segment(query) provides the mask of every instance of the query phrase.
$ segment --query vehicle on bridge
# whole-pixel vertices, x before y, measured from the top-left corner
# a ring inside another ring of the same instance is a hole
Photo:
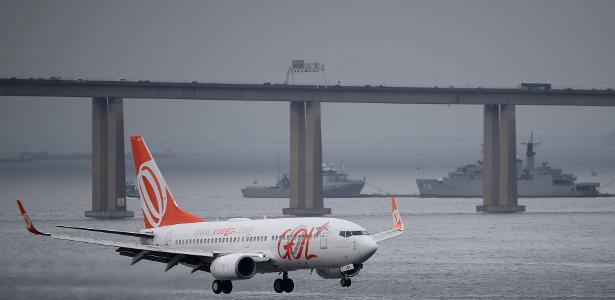
[[[549,83],[520,83],[518,86],[519,89],[524,89],[530,91],[540,91],[551,90],[551,86],[553,86]]]
[[[202,271],[209,272],[214,278],[212,289],[214,293],[231,293],[234,281],[250,279],[257,273],[281,273],[283,277],[274,280],[273,287],[276,293],[293,292],[294,282],[288,276],[288,272],[305,269],[315,269],[318,275],[327,279],[340,279],[341,287],[351,287],[351,277],[356,276],[363,267],[363,263],[375,253],[379,243],[402,234],[404,229],[394,198],[391,199],[393,224],[390,230],[371,235],[360,225],[342,219],[313,217],[307,218],[286,218],[253,220],[246,218],[236,218],[218,222],[208,222],[180,209],[145,143],[141,137],[131,137],[131,141],[145,228],[135,232],[67,226],[58,227],[120,235],[139,238],[140,243],[120,242],[61,235],[42,232],[36,229],[27,214],[21,201],[17,200],[18,206],[30,233],[50,238],[115,247],[120,255],[132,257],[131,265],[145,259],[166,264],[165,272],[179,264],[191,267],[191,272]]]

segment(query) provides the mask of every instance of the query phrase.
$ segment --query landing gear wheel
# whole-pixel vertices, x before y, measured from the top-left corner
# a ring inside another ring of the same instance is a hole
[[[212,291],[216,294],[220,294],[222,292],[223,288],[223,286],[222,281],[218,280],[214,280],[212,283]]]
[[[340,281],[340,285],[343,287],[350,287],[351,285],[351,279],[349,278],[342,278]]]
[[[284,287],[283,280],[278,278],[274,282],[274,291],[277,293],[282,293],[284,291]]]
[[[294,283],[292,279],[288,278],[284,279],[283,280],[284,292],[289,293],[291,293],[294,289]]]
[[[231,293],[233,286],[231,281],[223,281],[222,287],[222,291],[226,294],[227,294]]]

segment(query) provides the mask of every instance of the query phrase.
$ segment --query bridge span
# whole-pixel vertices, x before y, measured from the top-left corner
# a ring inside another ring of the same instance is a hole
[[[289,102],[290,130],[290,163],[291,187],[289,207],[282,210],[284,214],[304,216],[330,214],[331,210],[323,205],[321,172],[322,158],[321,123],[321,102],[351,103],[440,104],[483,105],[484,131],[484,160],[485,172],[483,205],[477,207],[477,211],[494,212],[517,212],[526,209],[517,202],[515,105],[606,106],[615,106],[615,90],[554,89],[538,90],[491,88],[467,88],[409,87],[321,85],[249,84],[156,82],[144,81],[95,81],[73,80],[17,79],[0,79],[0,96],[73,97],[85,98],[92,101],[92,210],[86,212],[86,216],[107,218],[133,216],[132,212],[126,211],[125,200],[123,98],[247,101],[268,101]]]

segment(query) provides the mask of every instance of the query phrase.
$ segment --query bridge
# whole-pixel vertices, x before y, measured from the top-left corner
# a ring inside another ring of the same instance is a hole
[[[331,210],[323,206],[321,173],[322,157],[321,124],[321,102],[351,103],[438,104],[483,105],[484,131],[484,176],[483,205],[477,207],[477,211],[494,212],[512,212],[523,211],[526,207],[518,205],[517,196],[516,143],[515,105],[602,106],[615,106],[615,92],[610,90],[550,89],[530,90],[526,89],[409,87],[320,85],[248,84],[156,82],[144,81],[102,81],[23,79],[0,79],[0,96],[77,97],[92,100],[92,210],[85,213],[88,217],[121,217],[132,216],[132,212],[126,210],[125,199],[123,98],[247,101],[268,101],[289,102],[290,130],[290,165],[291,187],[289,207],[282,210],[284,214],[305,216],[329,214]]]

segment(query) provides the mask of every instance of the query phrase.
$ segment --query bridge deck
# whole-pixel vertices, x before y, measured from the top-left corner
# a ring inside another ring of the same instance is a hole
[[[103,81],[20,79],[0,79],[0,96],[80,97],[90,98],[98,96],[128,98],[210,100],[267,101],[305,101],[351,103],[387,103],[410,104],[492,104],[538,105],[598,106],[615,106],[615,91],[610,89],[606,90],[557,89],[534,91],[518,89],[488,88],[454,88],[418,87],[354,86],[335,85],[331,86],[263,84],[190,83],[136,81]]]

